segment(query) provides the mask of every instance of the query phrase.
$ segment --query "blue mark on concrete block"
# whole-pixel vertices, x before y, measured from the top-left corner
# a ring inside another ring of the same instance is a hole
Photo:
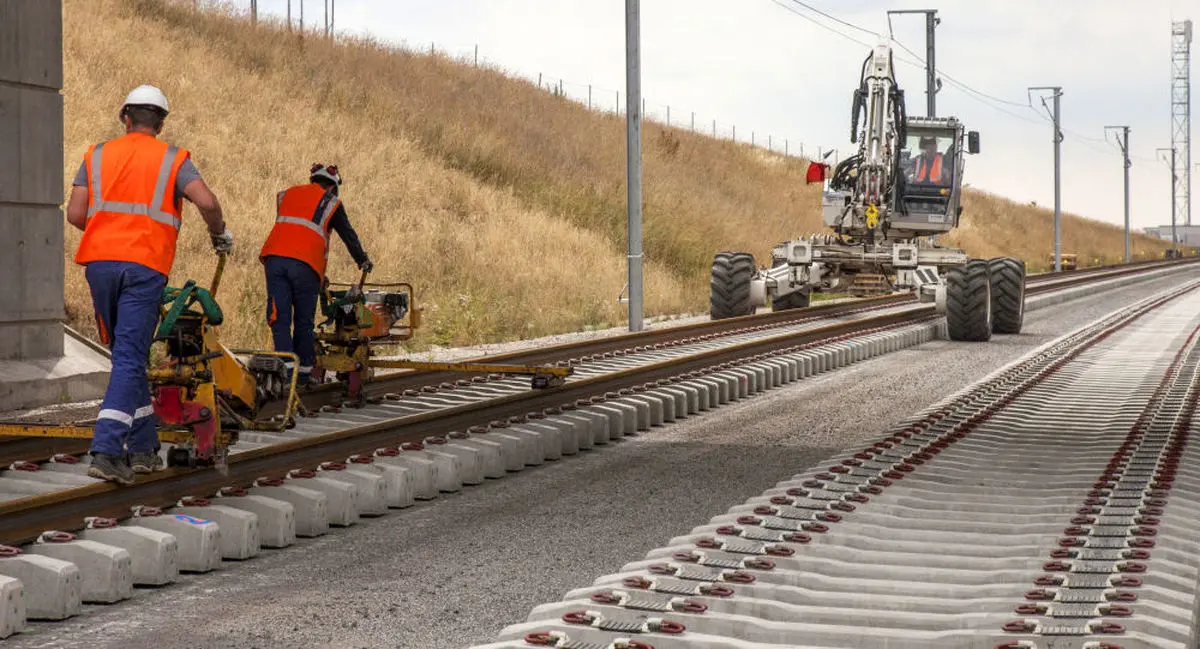
[[[212,522],[209,520],[203,519],[199,519],[186,515],[181,514],[177,514],[173,516],[179,520],[193,524],[198,525],[204,525]]]

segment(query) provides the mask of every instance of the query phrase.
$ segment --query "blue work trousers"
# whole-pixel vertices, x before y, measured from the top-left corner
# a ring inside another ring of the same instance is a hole
[[[273,335],[274,351],[279,352],[294,352],[299,360],[299,379],[306,380],[311,373],[316,360],[315,337],[315,317],[322,280],[314,269],[300,260],[272,255],[264,259],[268,295],[267,320]],[[289,360],[287,364],[290,371],[293,364]]]
[[[111,349],[112,367],[108,384],[94,430],[91,452],[122,457],[126,454],[156,452],[159,446],[147,372],[149,352],[158,318],[160,302],[167,277],[152,269],[132,262],[99,261],[86,264],[85,276],[90,288],[101,341]]]

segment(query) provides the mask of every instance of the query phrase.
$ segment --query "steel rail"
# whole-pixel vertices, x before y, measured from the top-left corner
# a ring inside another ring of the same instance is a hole
[[[854,313],[918,303],[913,294],[904,293],[819,305],[806,308],[757,314],[654,330],[650,330],[466,359],[471,362],[538,364],[558,364],[575,362],[590,356],[619,353],[638,348],[675,344],[770,329]],[[1027,294],[1036,295],[1045,292],[1167,267],[1200,262],[1200,258],[1164,261],[1137,262],[1132,264],[1031,275],[1027,277]],[[60,454],[78,455],[87,452],[90,446],[88,440],[0,437],[0,467],[19,461],[34,461]],[[467,380],[485,375],[432,370],[400,371],[380,375],[363,389],[367,395],[377,399],[384,394]],[[324,384],[301,395],[307,407],[314,409],[341,403],[341,384]],[[277,403],[263,409],[266,416],[282,410]]]
[[[251,450],[230,456],[228,476],[211,469],[171,469],[139,478],[135,485],[120,487],[101,482],[0,503],[0,544],[17,545],[31,541],[48,529],[69,531],[81,528],[87,515],[126,519],[135,505],[167,506],[186,496],[211,494],[226,486],[248,486],[260,477],[283,477],[288,471],[404,443],[560,407],[617,396],[620,391],[662,380],[670,381],[693,372],[711,372],[737,364],[748,363],[805,344],[896,325],[905,325],[935,318],[932,305],[926,310],[891,313],[812,329],[762,338],[695,354],[677,360],[663,361],[574,381],[552,391],[529,391],[421,414],[404,416]]]

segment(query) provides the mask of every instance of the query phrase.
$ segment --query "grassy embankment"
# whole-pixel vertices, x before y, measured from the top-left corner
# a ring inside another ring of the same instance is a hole
[[[157,0],[64,0],[67,183],[73,177],[88,144],[120,135],[115,113],[124,93],[141,82],[163,87],[173,107],[162,138],[190,149],[202,173],[220,197],[237,242],[219,297],[228,315],[225,338],[240,345],[266,345],[265,291],[257,253],[272,223],[275,192],[303,180],[312,161],[335,161],[346,178],[343,194],[350,216],[377,268],[374,278],[413,282],[427,319],[416,346],[498,341],[623,322],[624,306],[615,301],[624,284],[624,121],[619,116],[597,113],[498,71],[362,40],[333,43],[261,21],[256,30],[240,16]],[[774,242],[819,229],[818,189],[803,182],[807,162],[649,122],[644,129],[646,315],[707,311],[708,269],[714,251],[744,249],[765,261]],[[1026,259],[1032,270],[1043,268],[1052,240],[1049,212],[968,190],[962,229],[947,238],[979,256],[1006,254]],[[1122,249],[1122,231],[1112,226],[1065,214],[1063,250],[1079,253],[1081,265],[1095,258],[1117,259]],[[189,205],[172,280],[176,286],[189,277],[206,283],[215,264],[203,226]],[[81,269],[71,262],[79,234],[67,229],[67,305],[71,323],[93,336],[90,302]],[[335,280],[353,277],[349,256],[335,239],[329,276]],[[1159,257],[1164,243],[1138,235],[1135,251]]]

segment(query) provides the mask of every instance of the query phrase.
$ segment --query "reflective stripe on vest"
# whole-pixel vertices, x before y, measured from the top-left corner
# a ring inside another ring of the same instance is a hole
[[[169,144],[160,167],[150,205],[143,204],[111,201],[104,200],[101,181],[102,165],[102,150],[105,144],[99,144],[93,149],[91,163],[91,186],[93,202],[88,210],[87,217],[90,221],[100,211],[147,216],[157,222],[173,227],[176,231],[180,230],[182,223],[181,219],[160,209],[165,200],[172,169],[179,152],[177,147]]]
[[[303,226],[317,233],[328,244],[328,224],[338,205],[332,193],[327,193],[318,205],[313,215],[308,216],[278,215],[275,223],[286,223]],[[278,204],[282,205],[283,195],[281,192]]]

